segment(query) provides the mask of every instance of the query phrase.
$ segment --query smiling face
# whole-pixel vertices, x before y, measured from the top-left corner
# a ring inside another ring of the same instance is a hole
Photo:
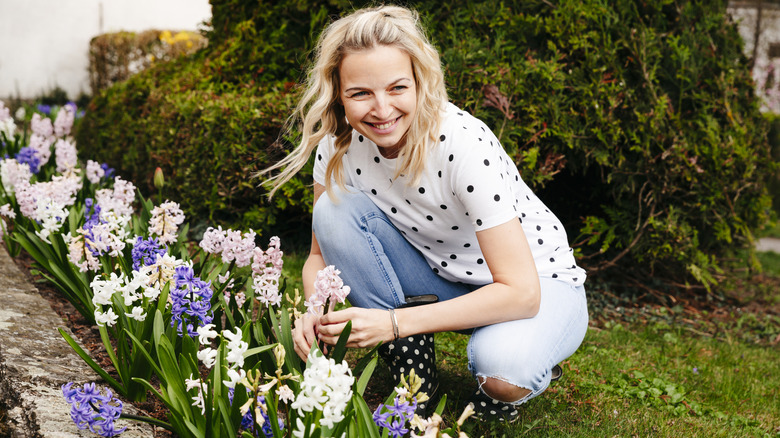
[[[407,53],[393,46],[377,46],[371,49],[349,53],[344,56],[339,67],[340,85],[339,96],[349,123],[353,128],[379,146],[381,154],[387,158],[395,158],[405,143],[405,136],[415,116],[417,97],[411,59]]]

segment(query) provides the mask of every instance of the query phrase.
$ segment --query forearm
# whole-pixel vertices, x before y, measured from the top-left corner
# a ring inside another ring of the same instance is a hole
[[[316,278],[317,272],[325,268],[326,266],[322,255],[318,253],[310,253],[302,269],[302,279],[304,290],[304,295],[307,300],[314,292],[314,285]]]
[[[424,333],[461,330],[509,321],[533,317],[537,314],[539,307],[539,286],[537,281],[522,285],[520,289],[499,283],[490,284],[458,298],[423,306],[399,309],[395,310],[401,337]]]

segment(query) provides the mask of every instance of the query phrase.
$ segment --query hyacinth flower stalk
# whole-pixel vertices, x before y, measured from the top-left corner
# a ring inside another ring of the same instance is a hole
[[[80,387],[74,386],[74,382],[68,382],[61,387],[64,398],[71,406],[70,415],[77,428],[81,430],[89,429],[93,433],[106,437],[116,436],[125,431],[127,427],[118,428],[115,422],[120,419],[124,419],[144,422],[171,430],[171,426],[167,423],[150,417],[128,414],[123,412],[124,403],[115,397],[109,389],[102,391],[93,383],[87,383]]]
[[[152,350],[148,340],[152,340],[154,320],[153,315],[158,313],[166,315],[166,320],[172,319],[168,301],[170,282],[160,282],[161,270],[167,269],[165,264],[170,262],[170,258],[157,256],[157,263],[143,266],[138,270],[133,270],[129,276],[122,272],[113,272],[96,276],[90,284],[94,309],[94,317],[105,349],[118,378],[115,378],[90,358],[89,354],[80,347],[66,331],[60,330],[61,334],[79,356],[111,385],[113,389],[122,395],[134,401],[144,400],[146,396],[145,387],[134,378],[150,378],[152,370],[150,353]],[[147,340],[146,342],[136,345],[131,342],[130,337]],[[178,337],[174,328],[163,336]]]

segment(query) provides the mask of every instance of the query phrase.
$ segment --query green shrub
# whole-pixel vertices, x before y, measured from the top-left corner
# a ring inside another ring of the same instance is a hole
[[[493,128],[531,186],[563,220],[585,267],[608,280],[627,273],[643,281],[660,276],[678,283],[714,284],[721,276],[718,259],[734,247],[750,247],[754,231],[766,223],[771,203],[765,185],[774,168],[767,142],[767,122],[760,116],[738,32],[725,14],[726,2],[617,0],[509,1],[472,0],[457,5],[430,0],[409,3],[418,9],[441,53],[451,100],[484,120]],[[192,57],[150,69],[96,96],[79,133],[79,147],[101,157],[141,184],[150,181],[155,167],[162,166],[172,186],[168,195],[194,214],[276,232],[278,224],[299,229],[305,239],[310,197],[310,170],[305,170],[270,204],[248,175],[274,162],[292,144],[276,139],[295,99],[295,88],[315,34],[331,16],[345,9],[345,1],[301,0],[270,6],[247,0],[212,0],[213,24],[209,47]]]

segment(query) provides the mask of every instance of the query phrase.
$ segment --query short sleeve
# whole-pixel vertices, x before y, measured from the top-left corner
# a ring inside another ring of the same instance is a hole
[[[313,172],[313,181],[324,186],[325,182],[327,165],[334,152],[334,138],[327,134],[319,143],[315,153]]]
[[[450,181],[453,191],[462,203],[476,231],[488,229],[505,223],[518,217],[516,205],[517,197],[512,185],[517,171],[514,163],[510,163],[507,155],[493,133],[481,122],[472,118],[452,140],[459,143],[457,147],[453,148],[450,156],[452,168]]]

